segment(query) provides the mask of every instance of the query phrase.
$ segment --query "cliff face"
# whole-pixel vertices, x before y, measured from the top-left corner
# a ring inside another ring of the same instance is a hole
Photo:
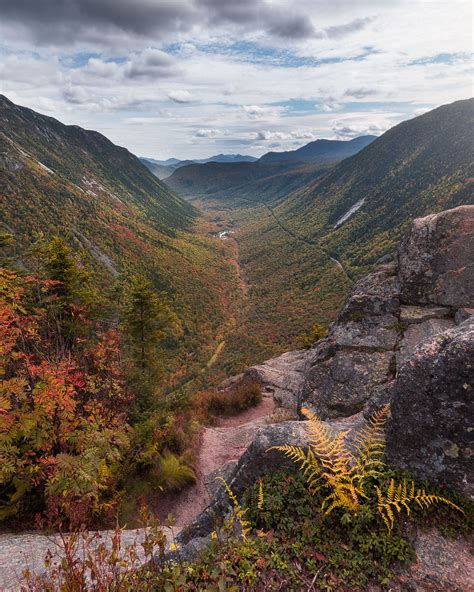
[[[390,461],[423,477],[442,481],[469,494],[473,494],[467,467],[470,452],[468,419],[472,414],[472,392],[474,381],[474,289],[474,206],[463,206],[415,220],[409,232],[399,246],[395,262],[380,266],[356,284],[325,339],[318,342],[309,350],[288,353],[247,370],[245,374],[257,379],[279,405],[296,412],[299,405],[310,408],[324,419],[335,420],[359,414],[368,417],[385,402],[392,402],[392,416],[388,431],[388,453]],[[241,379],[237,377],[223,384],[222,389]]]

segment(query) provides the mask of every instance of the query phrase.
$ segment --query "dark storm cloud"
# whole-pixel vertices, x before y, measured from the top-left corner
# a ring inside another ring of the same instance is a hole
[[[272,35],[284,38],[303,39],[311,36],[316,32],[309,18],[294,10],[271,6],[262,0],[198,0],[198,4],[207,11],[209,21],[214,24],[225,24],[230,23],[254,30],[265,30]]]
[[[188,2],[177,0],[154,2],[146,0],[32,0],[0,0],[0,11],[4,22],[13,22],[21,25],[30,30],[35,40],[44,43],[69,43],[76,40],[89,40],[97,30],[104,33],[123,32],[136,36],[147,36],[169,30],[176,31],[188,29],[194,12],[192,5]]]
[[[123,37],[139,38],[157,41],[170,38],[180,32],[190,31],[194,25],[209,26],[232,25],[248,31],[264,31],[271,35],[284,38],[306,38],[314,34],[314,28],[309,18],[294,10],[271,6],[264,0],[72,0],[0,0],[0,12],[4,23],[14,24],[27,29],[36,43],[51,45],[71,44],[76,41],[106,43],[108,39],[119,39]]]

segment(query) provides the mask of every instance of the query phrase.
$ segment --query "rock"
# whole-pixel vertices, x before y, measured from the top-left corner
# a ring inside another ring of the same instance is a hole
[[[416,323],[420,323],[432,319],[443,319],[452,317],[452,312],[450,307],[427,307],[408,305],[400,305],[400,322],[405,325]]]
[[[348,351],[339,351],[332,357],[325,361],[319,361],[307,370],[305,386],[303,392],[303,404],[310,407],[323,419],[328,418],[346,417],[361,411],[377,386],[390,380],[393,376],[395,357],[393,352],[366,352],[354,350]]]
[[[414,543],[415,550],[417,558],[415,562],[403,570],[397,579],[390,586],[390,590],[402,592],[466,592],[474,590],[474,566],[469,545],[464,539],[445,539],[435,528],[428,531],[418,531]]]
[[[399,345],[399,351],[397,354],[397,368],[401,367],[401,364],[412,356],[416,346],[434,336],[455,326],[454,320],[450,319],[442,319],[432,318],[423,322],[411,325],[407,328]]]
[[[351,293],[336,321],[331,327],[328,337],[311,350],[305,373],[306,378],[302,394],[303,404],[310,407],[323,419],[349,416],[361,411],[377,386],[394,378],[395,358],[394,351],[400,338],[398,293],[399,288],[395,264],[381,266],[355,284]]]
[[[400,367],[393,393],[391,416],[387,428],[387,458],[391,464],[408,470],[420,478],[440,482],[469,496],[474,494],[472,476],[473,434],[472,419],[474,412],[472,403],[474,388],[474,318],[470,318],[461,325],[437,335],[419,345]]]
[[[277,451],[267,451],[270,447],[282,444],[291,443],[297,446],[307,446],[305,423],[295,421],[265,426],[260,429],[253,441],[239,460],[232,473],[227,479],[228,483],[235,495],[239,497],[247,487],[253,484],[260,477],[265,474],[281,470],[294,470],[295,465],[282,454]],[[210,504],[197,518],[193,523],[182,531],[178,537],[180,542],[184,544],[196,537],[203,537],[208,536],[223,517],[231,511],[231,504],[226,491],[222,488],[218,488]]]
[[[406,304],[430,304],[459,307],[472,306],[474,290],[474,206],[467,205],[414,220],[411,230],[405,239],[400,244],[398,249],[399,275],[401,291],[401,301]]]
[[[384,383],[375,388],[365,406],[363,411],[363,415],[366,419],[370,419],[376,412],[386,405],[392,403],[396,381],[392,379],[392,381]]]
[[[276,358],[271,359],[259,365],[248,368],[244,373],[223,382],[218,388],[226,390],[234,387],[239,383],[246,380],[253,379],[261,385],[264,393],[272,394],[275,401],[279,406],[291,409],[296,409],[296,401],[302,389],[304,381],[304,372],[309,354],[307,350],[295,351],[288,352]]]
[[[237,460],[231,460],[221,467],[222,468],[217,469],[208,475],[205,479],[205,484],[212,498],[214,496],[219,488],[223,487],[223,483],[217,478],[221,477],[224,478],[228,483],[233,473],[238,462]]]
[[[394,350],[400,336],[398,326],[398,318],[390,314],[386,314],[378,317],[367,316],[357,321],[350,320],[344,323],[334,325],[331,335],[331,337],[336,346],[378,351]]]
[[[372,272],[357,282],[353,287],[351,293],[337,318],[337,323],[342,323],[352,320],[360,320],[368,316],[381,316],[388,314],[398,316],[399,310],[399,283],[396,271],[397,271],[395,264],[379,266]]]
[[[464,307],[466,308],[461,308],[456,311],[454,319],[456,324],[460,324],[462,323],[469,318],[473,316],[474,316],[474,308],[470,308]]]
[[[279,471],[295,472],[298,466],[277,450],[268,450],[274,446],[288,444],[305,448],[308,444],[307,429],[307,422],[289,421],[262,427],[251,444],[228,476],[227,481],[234,494],[239,498],[248,487],[252,485],[262,476]],[[210,504],[197,518],[191,525],[181,531],[178,537],[180,543],[185,544],[196,537],[207,537],[231,510],[231,503],[225,489],[219,487],[216,491]],[[335,432],[343,430],[352,430],[349,441],[354,437],[357,432],[365,423],[364,417],[360,414],[329,424]]]
[[[211,541],[210,537],[195,537],[185,544],[177,546],[179,547],[175,550],[166,552],[163,559],[167,562],[170,561],[175,562],[184,561],[189,562],[198,561],[200,556],[210,543]],[[153,561],[160,563],[160,558],[154,556]]]

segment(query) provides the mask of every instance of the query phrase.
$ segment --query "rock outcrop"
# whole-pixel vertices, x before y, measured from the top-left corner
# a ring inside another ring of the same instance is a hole
[[[474,207],[467,205],[414,220],[411,231],[399,245],[399,273],[402,301],[408,304],[430,304],[459,307],[473,305],[474,283]]]
[[[474,455],[474,444],[472,420],[474,414],[474,317],[454,328],[443,332],[423,342],[401,366],[391,394],[391,416],[387,429],[387,459],[389,463],[409,470],[419,477],[438,481],[469,496],[474,496],[472,459]]]
[[[250,376],[259,381],[267,392],[272,392],[278,404],[295,412],[301,404],[314,410],[323,418],[332,419],[349,416],[363,410],[366,415],[376,409],[376,401],[385,402],[390,400],[393,384],[403,364],[413,356],[417,347],[431,338],[460,324],[474,313],[474,206],[463,206],[415,220],[410,231],[400,244],[395,261],[378,267],[366,277],[357,282],[336,320],[330,328],[328,336],[306,351],[288,353],[247,370],[242,376]]]
[[[311,407],[336,430],[351,428],[355,434],[372,413],[386,403],[392,404],[387,433],[387,455],[390,463],[408,470],[417,477],[441,482],[470,496],[474,493],[470,463],[473,454],[472,441],[473,428],[468,421],[473,417],[472,400],[474,385],[474,206],[464,206],[414,221],[411,231],[400,245],[396,261],[380,266],[356,284],[327,337],[308,350],[288,353],[252,368],[220,385],[224,390],[249,377],[258,381],[266,393],[272,393],[278,404],[295,412],[300,404]],[[277,470],[294,470],[295,465],[280,453],[267,451],[270,447],[285,443],[303,447],[308,444],[304,422],[289,421],[262,427],[239,461],[224,469],[228,481],[236,496],[263,474]],[[466,571],[452,570],[445,552],[437,553],[444,540],[436,533],[420,534],[416,546],[419,562],[397,581],[394,590],[434,589],[461,590],[469,577]],[[209,535],[217,520],[230,511],[228,496],[222,488],[217,488],[209,507],[179,536],[183,544]],[[456,556],[456,542],[450,546]]]

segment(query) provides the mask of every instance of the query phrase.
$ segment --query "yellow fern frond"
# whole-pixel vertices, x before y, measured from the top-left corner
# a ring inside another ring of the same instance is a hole
[[[384,496],[380,489],[376,487],[378,506],[378,510],[389,531],[393,528],[395,519],[394,514],[394,509],[400,514],[402,507],[410,514],[410,503],[414,502],[421,508],[425,509],[436,503],[443,503],[463,513],[462,509],[450,500],[441,496],[427,493],[424,489],[418,489],[415,494],[414,482],[412,481],[409,489],[405,480],[396,486],[394,479],[391,479],[386,495]]]
[[[263,483],[262,479],[259,479],[259,480],[258,501],[257,506],[259,510],[262,510],[264,503]]]
[[[215,480],[219,480],[223,483],[227,493],[233,504],[233,513],[237,522],[238,522],[240,526],[241,534],[242,538],[246,539],[248,535],[251,531],[251,526],[249,521],[244,518],[247,512],[247,508],[242,508],[235,495],[230,487],[224,477],[218,476]]]
[[[389,405],[387,405],[372,415],[366,427],[355,436],[356,449],[354,456],[357,468],[357,472],[360,482],[370,477],[377,477],[381,475],[384,465],[383,458],[385,451],[385,437],[384,428],[390,409]]]

